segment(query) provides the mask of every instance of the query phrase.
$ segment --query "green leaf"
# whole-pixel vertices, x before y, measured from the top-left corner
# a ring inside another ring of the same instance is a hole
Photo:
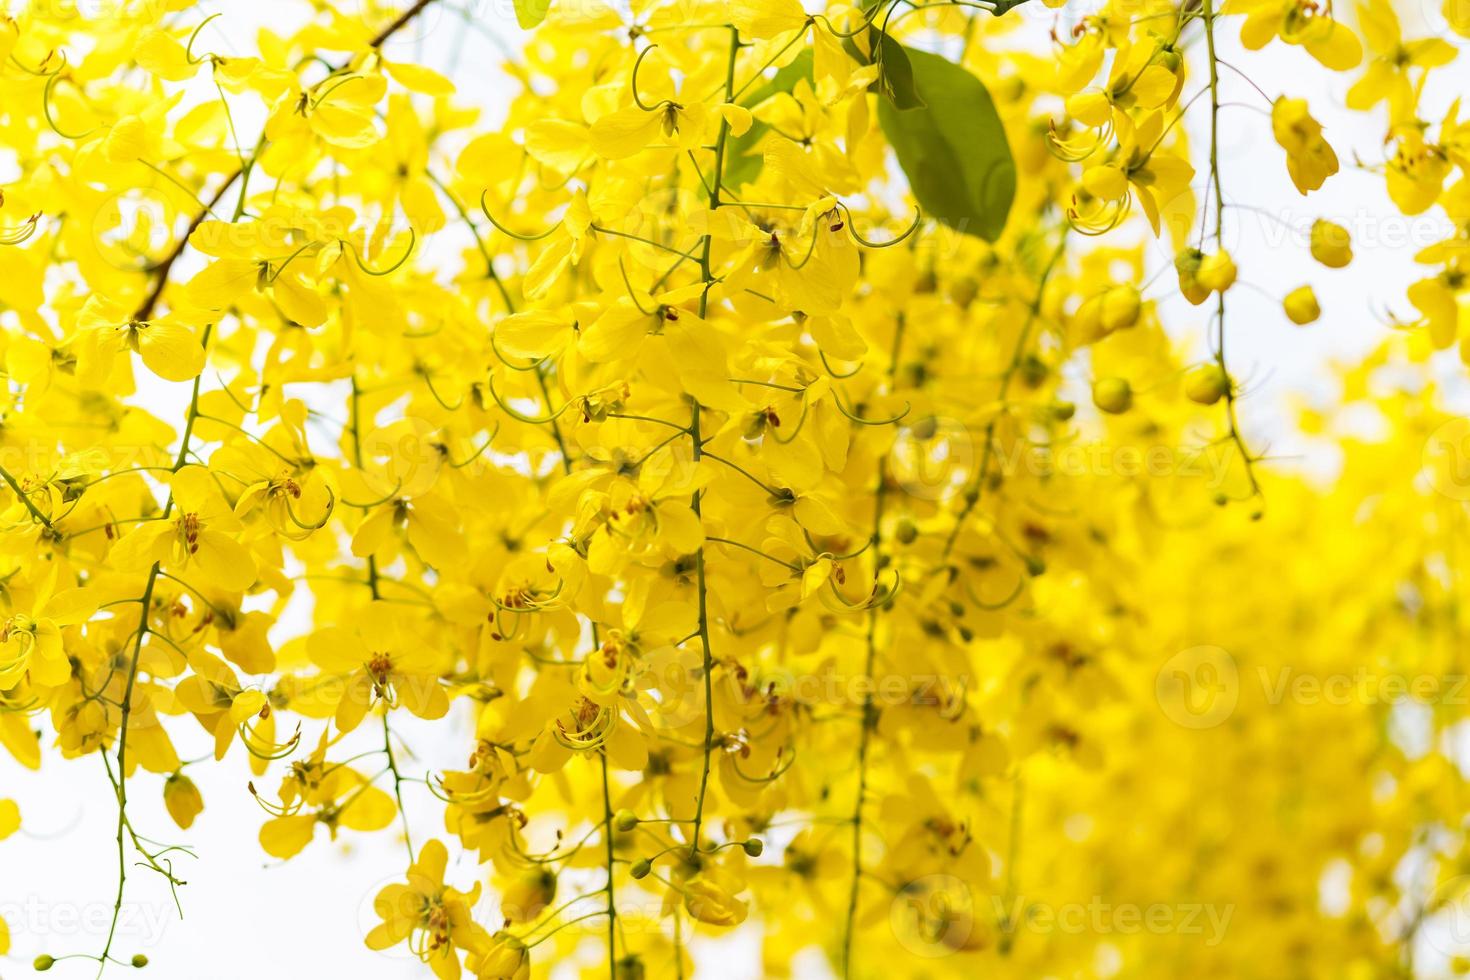
[[[961,232],[993,242],[1002,232],[1014,197],[1016,182],[1015,166],[999,116],[987,90],[975,75],[937,55],[911,49],[906,51],[917,93],[927,105],[924,109],[900,110],[884,100],[878,104],[879,123],[901,166],[923,213]]]
[[[513,0],[516,17],[519,27],[524,30],[530,30],[541,24],[545,20],[552,0]]]
[[[729,140],[722,182],[733,188],[752,182],[759,176],[765,159],[757,147],[769,127],[757,119],[743,135]],[[742,107],[753,108],[778,93],[792,93],[800,79],[813,83],[813,52],[809,48],[804,50],[791,62],[777,71],[767,83],[740,100]]]
[[[861,65],[877,65],[879,69],[878,91],[899,109],[921,108],[925,103],[916,91],[908,52],[901,43],[876,28],[870,27],[866,35],[867,51],[857,44],[856,36],[843,39],[843,49]]]
[[[925,107],[926,102],[917,90],[911,60],[905,47],[886,33],[880,33],[878,37],[875,62],[880,70],[878,82],[882,93],[897,109],[906,110]]]

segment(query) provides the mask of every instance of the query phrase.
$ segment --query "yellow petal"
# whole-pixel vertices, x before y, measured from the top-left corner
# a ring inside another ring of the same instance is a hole
[[[261,828],[259,835],[259,841],[266,852],[276,858],[287,859],[296,855],[310,843],[314,835],[316,816],[311,813],[269,819]]]
[[[600,118],[592,125],[589,135],[592,148],[598,155],[608,159],[622,159],[642,151],[659,138],[663,113],[658,111],[649,112],[635,105],[616,111]]]
[[[1350,29],[1335,21],[1328,21],[1325,28],[1319,32],[1314,31],[1304,46],[1324,66],[1337,71],[1345,71],[1356,67],[1362,59],[1362,47],[1357,37]]]
[[[400,84],[412,91],[433,96],[451,95],[456,88],[449,79],[437,71],[417,64],[405,63],[384,62],[384,66],[390,76]]]
[[[140,326],[138,333],[138,349],[143,362],[153,373],[166,380],[179,382],[192,380],[200,374],[205,364],[205,352],[192,330],[167,320],[161,320]]]
[[[10,836],[21,827],[21,818],[19,808],[15,801],[3,798],[0,802],[0,841]]]

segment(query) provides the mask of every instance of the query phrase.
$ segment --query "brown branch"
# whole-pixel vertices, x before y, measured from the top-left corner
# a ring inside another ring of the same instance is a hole
[[[135,321],[146,321],[151,316],[167,285],[170,269],[187,246],[189,238],[228,191],[246,171],[248,167],[241,167],[233,172],[220,187],[201,211],[194,216],[185,234],[169,254],[155,268],[156,280],[151,290],[131,318]],[[390,24],[378,32],[369,43],[370,47],[376,49],[407,25],[436,0],[417,0],[414,5],[406,10]],[[333,74],[343,70],[346,65],[333,69]]]

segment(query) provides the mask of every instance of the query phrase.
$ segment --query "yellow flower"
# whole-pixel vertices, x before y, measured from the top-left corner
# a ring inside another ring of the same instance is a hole
[[[289,77],[291,83],[281,90],[265,126],[265,136],[273,142],[305,156],[315,137],[342,149],[363,149],[383,138],[374,122],[374,109],[382,99],[388,85],[383,75],[363,73],[334,73],[319,83],[303,89],[293,72]]]
[[[334,840],[340,827],[365,832],[378,831],[391,824],[397,815],[397,807],[392,796],[372,784],[372,780],[345,763],[327,761],[326,754],[331,743],[325,730],[318,744],[307,758],[292,762],[280,785],[277,796],[279,802],[266,802],[250,785],[250,791],[260,806],[274,817],[262,825],[258,835],[261,846],[268,854],[281,859],[293,857],[311,843],[318,825],[326,826]]]
[[[189,381],[200,373],[205,363],[205,353],[193,331],[169,316],[144,322],[135,320],[117,304],[100,296],[93,295],[77,315],[75,341],[78,377],[90,385],[103,385],[123,358],[130,352],[137,353],[149,370],[168,381]]]
[[[1445,349],[1452,345],[1460,335],[1460,322],[1463,316],[1459,300],[1459,294],[1467,282],[1467,275],[1458,269],[1450,267],[1438,276],[1418,281],[1408,288],[1408,297],[1421,314],[1421,323],[1427,327],[1431,342],[1435,349]]]
[[[1429,209],[1440,195],[1444,181],[1451,171],[1451,165],[1442,148],[1426,141],[1422,129],[1413,123],[1398,128],[1395,154],[1387,163],[1387,189],[1392,199],[1404,215],[1416,215]]]
[[[238,731],[244,735],[243,727],[267,705],[266,695],[258,689],[243,687],[234,672],[224,661],[203,649],[189,651],[188,662],[193,673],[179,682],[174,692],[181,706],[195,715],[202,727],[215,737],[215,759],[223,758]]]
[[[600,156],[609,160],[624,159],[648,149],[669,146],[687,152],[708,141],[723,120],[732,135],[739,136],[749,129],[752,119],[750,111],[742,106],[726,103],[709,104],[697,101],[681,101],[671,96],[652,104],[640,102],[607,112],[592,123],[588,135],[591,148]],[[651,70],[639,75],[640,84],[647,84]],[[665,77],[663,87],[668,90],[670,84]]]
[[[1272,127],[1276,140],[1287,152],[1288,171],[1295,186],[1303,194],[1319,189],[1327,178],[1338,172],[1339,161],[1332,147],[1321,137],[1321,125],[1309,114],[1306,100],[1283,98],[1276,99],[1272,109]]]
[[[56,581],[54,574],[41,585],[28,612],[8,612],[0,629],[0,692],[10,689],[28,676],[32,684],[53,687],[66,683],[73,673],[63,643],[62,628],[86,621],[97,608],[98,601],[94,593],[82,588],[67,589],[52,593]]]
[[[1315,0],[1229,0],[1222,12],[1231,14],[1244,13],[1247,18],[1241,29],[1241,42],[1248,50],[1260,49],[1277,36],[1289,44],[1300,45],[1327,68],[1339,71],[1348,70],[1358,65],[1362,58],[1361,44],[1354,33],[1331,16],[1330,6],[1325,9]]]
[[[449,855],[445,845],[437,840],[431,840],[422,847],[418,860],[408,868],[406,884],[390,884],[379,892],[373,903],[374,911],[383,921],[367,934],[366,943],[370,949],[383,950],[406,941],[418,957],[442,980],[456,980],[463,974],[459,956],[460,951],[480,951],[491,945],[491,937],[472,919],[472,910],[479,897],[480,887],[478,881],[469,892],[462,892],[443,883]]]
[[[156,563],[200,587],[211,586],[240,593],[256,581],[256,561],[247,548],[236,537],[242,526],[218,488],[214,477],[204,466],[186,466],[170,477],[172,510],[164,517],[138,525],[113,546],[111,559],[120,569],[143,570]]]
[[[1349,108],[1360,111],[1370,109],[1382,101],[1387,101],[1392,125],[1411,121],[1417,98],[1417,86],[1408,73],[1415,67],[1424,70],[1449,64],[1457,54],[1455,47],[1440,38],[1404,40],[1399,21],[1390,0],[1371,0],[1358,5],[1359,24],[1372,57],[1365,73],[1348,91],[1346,101]]]
[[[749,904],[735,896],[746,887],[740,877],[725,866],[707,866],[683,882],[681,888],[685,910],[698,921],[717,926],[728,927],[740,924],[748,916]]]
[[[1082,185],[1088,193],[1103,201],[1125,203],[1134,196],[1143,207],[1156,236],[1160,234],[1163,209],[1190,203],[1189,188],[1195,170],[1187,161],[1159,148],[1158,144],[1163,134],[1164,121],[1163,112],[1150,112],[1136,129],[1126,116],[1118,120],[1119,151],[1114,161],[1090,167],[1083,172]]]
[[[1070,95],[1066,102],[1068,114],[1085,125],[1095,128],[1103,127],[1128,110],[1153,111],[1171,104],[1178,93],[1182,78],[1180,71],[1183,62],[1174,59],[1172,68],[1165,64],[1157,45],[1139,42],[1118,56],[1105,89]]]
[[[389,709],[401,705],[418,717],[431,720],[445,716],[449,708],[449,699],[436,668],[443,655],[414,634],[388,602],[373,602],[352,615],[352,626],[333,626],[316,631],[307,642],[310,658],[328,677],[337,678],[338,684],[323,688],[323,696],[330,703],[335,692],[335,723],[343,733],[355,729],[371,706],[382,701]]]

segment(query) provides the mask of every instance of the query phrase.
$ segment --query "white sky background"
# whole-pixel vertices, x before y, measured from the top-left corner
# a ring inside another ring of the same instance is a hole
[[[1323,190],[1305,199],[1291,185],[1265,115],[1249,109],[1225,108],[1222,159],[1227,200],[1276,213],[1299,231],[1291,236],[1268,219],[1240,209],[1227,216],[1231,249],[1242,277],[1273,298],[1239,286],[1230,295],[1228,350],[1233,370],[1253,387],[1242,407],[1247,432],[1271,436],[1275,454],[1302,451],[1286,432],[1284,409],[1295,395],[1330,396],[1332,358],[1354,359],[1388,330],[1378,317],[1387,307],[1408,314],[1403,288],[1419,276],[1411,256],[1448,224],[1438,212],[1415,219],[1395,218],[1380,176],[1352,169],[1353,150],[1373,162],[1386,124],[1382,110],[1368,119],[1341,109],[1343,95],[1358,73],[1329,74],[1299,49],[1276,44],[1265,52],[1243,53],[1236,42],[1239,20],[1228,20],[1218,38],[1223,59],[1245,68],[1265,91],[1307,98],[1345,167]],[[422,977],[425,971],[402,947],[383,955],[366,950],[361,937],[376,921],[370,902],[381,886],[404,872],[404,850],[395,834],[344,835],[336,846],[323,838],[287,864],[270,861],[255,840],[263,815],[247,797],[244,753],[237,747],[224,764],[192,767],[208,807],[190,832],[178,832],[162,809],[159,778],[139,775],[131,784],[130,814],[141,832],[195,847],[201,860],[180,860],[185,919],[180,921],[164,884],[144,869],[133,869],[116,952],[124,959],[142,951],[153,960],[144,976],[170,980],[231,980],[349,975],[365,978]],[[95,759],[69,763],[50,756],[40,773],[27,772],[0,756],[0,796],[21,800],[26,828],[0,845],[0,912],[13,930],[13,955],[0,961],[3,979],[28,975],[34,955],[100,951],[111,909],[115,877],[114,806],[103,771]],[[502,57],[492,35],[514,50],[522,43],[507,0],[463,0],[480,14],[484,33],[441,11],[391,45],[389,54],[442,66],[463,42],[455,76],[464,97],[485,103],[494,122],[510,87],[498,67]],[[222,1],[213,6],[227,15],[204,32],[198,49],[232,53],[229,37],[250,38],[255,24],[276,22],[301,6],[288,0]],[[454,732],[396,717],[395,726],[420,755],[405,766],[414,772],[460,766],[470,737],[468,716]],[[1318,215],[1334,219],[1353,231],[1356,261],[1346,270],[1325,270],[1307,255],[1305,230]],[[755,942],[742,938],[721,943],[705,975],[735,978],[761,976]],[[1439,73],[1424,97],[1434,123],[1457,92],[1470,90],[1470,52]],[[1308,281],[1316,285],[1324,312],[1320,322],[1298,329],[1283,317],[1277,297]],[[446,836],[437,816],[443,808],[420,787],[405,788],[416,842]],[[1201,341],[1207,314],[1176,295],[1163,301],[1163,318],[1185,338]],[[1035,0],[1013,12],[1041,44],[1056,15]],[[184,758],[206,755],[209,744],[189,719],[174,725]],[[1412,0],[1423,5],[1419,27],[1407,26],[1409,37],[1432,31],[1457,42],[1438,17],[1438,0]],[[1266,106],[1248,84],[1226,70],[1224,101]],[[471,858],[451,865],[450,882],[466,887],[481,874]],[[155,410],[166,418],[178,412],[176,386],[160,386]],[[91,977],[96,966],[81,960],[58,964],[52,976]],[[1208,144],[1203,101],[1190,115],[1197,148]],[[1166,272],[1149,291],[1150,298],[1175,293],[1174,277]],[[481,903],[479,919],[492,929],[497,922],[493,894]],[[236,121],[248,140],[259,123],[237,110]],[[1313,456],[1300,463],[1330,473],[1331,459]],[[1173,260],[1166,247],[1158,247],[1151,272]],[[257,785],[273,795],[280,769]],[[597,935],[588,938],[589,957],[601,954]],[[1184,94],[1192,94],[1204,78],[1197,70]],[[1462,370],[1450,351],[1446,374]],[[817,957],[807,975],[824,975]]]

